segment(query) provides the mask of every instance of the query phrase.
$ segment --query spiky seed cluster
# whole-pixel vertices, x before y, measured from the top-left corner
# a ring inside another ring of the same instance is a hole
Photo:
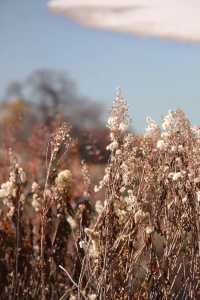
[[[110,130],[110,137],[111,143],[107,146],[107,150],[111,151],[110,160],[114,162],[115,160],[119,160],[122,159],[122,148],[123,142],[126,138],[126,142],[128,142],[127,135],[127,131],[130,124],[130,119],[128,113],[128,107],[126,102],[123,96],[122,97],[121,89],[119,89],[118,88],[116,97],[113,103],[112,109],[110,115],[108,119],[107,126]],[[105,169],[105,174],[102,180],[100,181],[99,186],[95,186],[95,192],[97,192],[103,188],[104,186],[108,186],[110,178],[112,177],[112,165],[108,165]],[[119,174],[115,175],[119,177]]]
[[[22,194],[17,196],[17,192],[20,186],[25,184],[27,180],[26,175],[26,174],[22,168],[21,168],[17,162],[16,158],[12,152],[10,149],[10,151],[11,171],[10,170],[9,178],[7,182],[1,184],[0,191],[0,199],[2,200],[1,207],[1,212],[5,209],[7,213],[6,214],[9,219],[13,216],[15,209],[15,202],[18,201],[22,201],[24,198]],[[14,198],[19,197],[19,200]]]
[[[146,120],[147,123],[147,127],[145,132],[145,136],[148,137],[149,137],[156,140],[159,138],[161,132],[160,128],[156,122],[150,117],[147,117]]]
[[[59,160],[63,154],[68,148],[72,140],[70,135],[71,127],[69,124],[65,123],[63,123],[55,132],[51,137],[49,145],[50,145],[50,159],[51,163],[53,166],[56,165]]]
[[[107,126],[110,129],[111,133],[124,132],[126,132],[128,128],[130,120],[129,117],[128,113],[128,109],[127,104],[121,93],[121,89],[117,89],[117,94],[112,107],[111,113],[108,119]],[[111,138],[112,140],[112,136],[111,134]]]

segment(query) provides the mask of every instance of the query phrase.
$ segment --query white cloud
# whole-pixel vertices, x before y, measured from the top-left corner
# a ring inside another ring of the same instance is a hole
[[[67,16],[84,25],[102,29],[105,29],[122,32],[129,32],[135,34],[147,36],[159,36],[165,38],[170,38],[183,40],[200,41],[200,0],[51,0],[48,5],[51,10]]]

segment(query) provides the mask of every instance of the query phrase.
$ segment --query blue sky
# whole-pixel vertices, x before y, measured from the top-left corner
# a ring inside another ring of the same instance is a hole
[[[88,96],[105,104],[107,111],[110,107],[114,97],[116,87],[120,85],[129,105],[134,127],[140,130],[145,127],[145,116],[149,115],[159,121],[162,115],[166,113],[168,109],[183,108],[194,124],[200,124],[200,43],[188,43],[163,40],[156,38],[139,38],[132,35],[100,31],[81,27],[65,17],[54,15],[47,10],[47,0],[1,0],[0,9],[0,95],[3,95],[5,88],[10,81],[23,79],[33,71],[39,68],[48,68],[67,71],[72,78],[76,81],[81,94]]]

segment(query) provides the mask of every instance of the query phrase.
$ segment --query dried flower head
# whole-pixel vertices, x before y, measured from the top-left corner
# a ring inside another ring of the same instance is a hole
[[[109,117],[107,126],[111,131],[112,132],[119,132],[123,133],[127,131],[130,121],[128,113],[128,109],[127,104],[123,97],[121,93],[121,89],[118,89],[117,92],[116,98],[113,104],[110,116]]]
[[[155,139],[158,139],[160,135],[161,131],[160,132],[160,127],[158,125],[151,117],[147,117],[146,120],[148,126],[147,127],[145,132],[145,136],[148,137]]]
[[[72,174],[70,170],[66,169],[67,170],[60,171],[55,180],[55,184],[59,192],[64,192],[68,191],[69,192],[71,188],[72,184]]]

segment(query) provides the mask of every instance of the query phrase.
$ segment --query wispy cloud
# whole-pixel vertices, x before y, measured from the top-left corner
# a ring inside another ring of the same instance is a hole
[[[158,36],[164,38],[170,38],[182,40],[200,41],[200,0],[51,0],[48,5],[51,10],[65,15],[84,25],[102,29],[105,29],[122,32],[129,32],[135,34],[146,36]]]

